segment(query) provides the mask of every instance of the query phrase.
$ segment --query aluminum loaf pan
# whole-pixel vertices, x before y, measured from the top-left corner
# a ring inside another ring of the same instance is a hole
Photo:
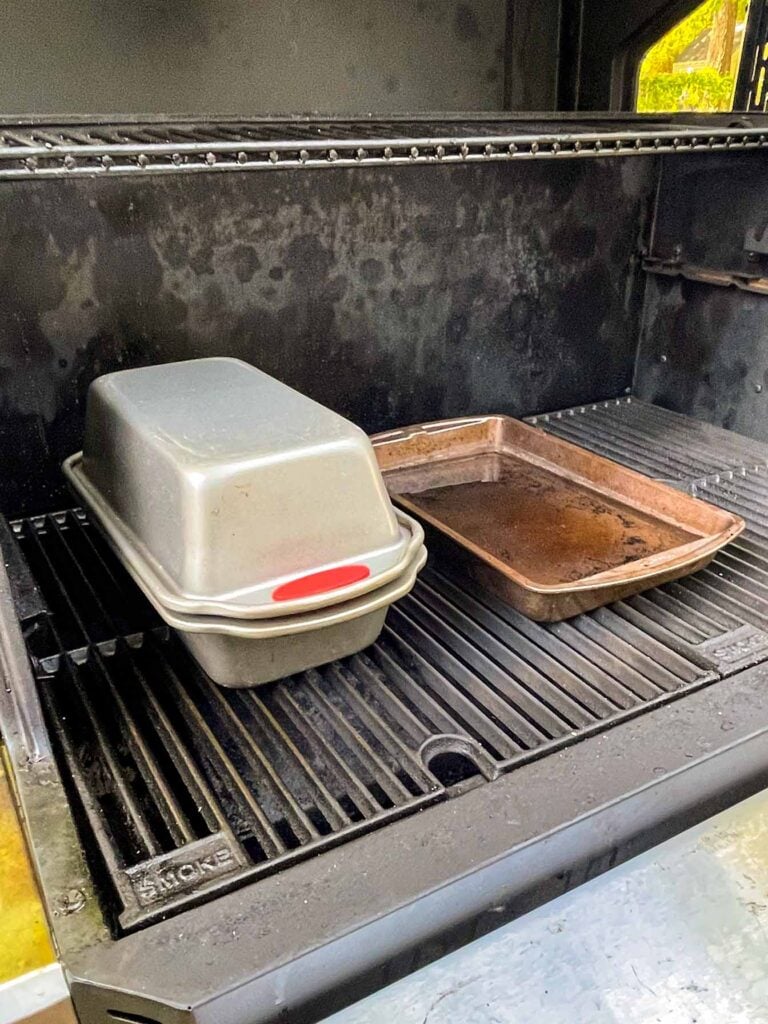
[[[201,617],[198,621],[173,618],[179,636],[203,669],[217,684],[228,687],[249,687],[266,683],[354,654],[375,642],[383,628],[389,606],[412,589],[418,572],[426,562],[426,549],[422,546],[402,575],[382,588],[334,607],[266,623]]]
[[[199,619],[205,616],[215,616],[222,619],[232,618],[239,622],[246,620],[281,620],[289,616],[295,617],[320,608],[327,608],[377,590],[389,582],[399,579],[412,563],[424,541],[424,530],[418,521],[401,510],[393,510],[401,532],[407,539],[403,557],[386,571],[352,586],[337,588],[322,594],[290,602],[276,602],[262,608],[246,610],[247,614],[236,617],[229,614],[229,607],[216,602],[179,600],[174,592],[169,592],[165,584],[165,578],[157,573],[155,563],[147,558],[145,550],[128,530],[84,474],[82,466],[82,453],[77,453],[64,461],[64,472],[74,491],[88,508],[94,519],[134,578],[169,622],[171,613],[181,619]]]
[[[402,572],[394,579],[372,591],[330,606],[297,614],[260,620],[210,616],[189,616],[167,609],[158,599],[131,561],[124,561],[127,570],[166,623],[172,626],[206,673],[219,685],[230,687],[249,687],[269,682],[356,653],[374,642],[382,629],[389,606],[411,590],[427,556],[425,547],[420,542]],[[103,523],[94,519],[119,557],[121,552]]]
[[[422,541],[398,522],[380,475],[369,439],[357,426],[246,363],[230,358],[209,358],[122,371],[98,378],[89,388],[83,453],[66,463],[67,474],[100,518],[109,519],[141,562],[163,604],[185,614],[207,614],[245,618],[297,613],[373,590],[401,573]]]

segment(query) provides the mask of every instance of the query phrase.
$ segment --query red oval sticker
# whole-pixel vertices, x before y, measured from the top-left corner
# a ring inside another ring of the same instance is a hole
[[[368,566],[359,564],[343,566],[314,573],[295,579],[276,588],[272,595],[274,601],[283,601],[294,600],[333,591],[365,579],[370,576],[370,570]]]

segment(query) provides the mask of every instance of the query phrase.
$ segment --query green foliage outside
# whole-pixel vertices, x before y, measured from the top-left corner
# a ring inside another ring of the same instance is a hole
[[[724,3],[735,4],[737,21],[745,20],[748,0],[707,0],[675,26],[647,51],[641,65],[638,85],[637,108],[638,112],[666,112],[690,110],[716,111],[730,109],[734,85],[733,74],[720,75],[714,68],[698,68],[690,72],[673,72],[673,65],[690,44],[712,25],[715,14]]]
[[[640,112],[700,111],[726,111],[731,109],[731,102],[734,86],[734,78],[730,75],[721,75],[711,68],[704,68],[690,72],[664,73],[640,77],[636,108]]]

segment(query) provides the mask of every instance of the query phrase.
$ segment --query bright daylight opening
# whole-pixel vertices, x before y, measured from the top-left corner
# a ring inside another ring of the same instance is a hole
[[[669,30],[646,51],[640,66],[636,99],[636,110],[643,113],[689,111],[713,112],[733,110],[733,96],[737,71],[744,39],[748,0],[706,0]]]

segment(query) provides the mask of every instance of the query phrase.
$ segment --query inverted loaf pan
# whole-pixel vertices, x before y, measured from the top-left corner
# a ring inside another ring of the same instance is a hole
[[[715,507],[512,418],[501,415],[433,422],[379,434],[371,438],[388,489],[396,502],[430,526],[429,547],[446,546],[451,557],[520,612],[537,621],[558,621],[689,574],[705,566],[719,549],[739,535],[746,525],[739,516]]]
[[[381,571],[350,585],[336,587],[332,590],[286,602],[241,607],[239,615],[234,615],[233,604],[212,599],[202,599],[183,594],[175,588],[158,563],[107,501],[85,472],[82,452],[68,457],[63,466],[64,473],[73,489],[89,510],[109,539],[121,559],[156,603],[166,611],[178,613],[180,617],[203,616],[219,616],[242,620],[282,619],[289,615],[299,615],[322,608],[335,608],[338,604],[377,590],[394,580],[400,579],[424,543],[424,530],[416,520],[399,510],[392,512],[402,541],[398,559]],[[251,552],[241,552],[241,561],[255,564],[259,557]],[[214,562],[213,553],[204,553],[200,556]],[[252,530],[258,528],[255,516]]]
[[[88,390],[83,452],[64,467],[89,489],[88,503],[98,516],[115,524],[155,580],[155,590],[167,606],[184,613],[258,618],[304,611],[372,590],[400,574],[413,553],[407,550],[414,537],[398,523],[378,469],[370,441],[361,428],[254,367],[235,359],[216,357],[123,370],[96,378]]]
[[[179,637],[213,681],[222,686],[236,688],[257,686],[355,653],[373,643],[381,632],[389,606],[409,592],[426,560],[426,549],[420,543],[401,573],[396,578],[373,590],[333,605],[297,614],[258,620],[234,618],[227,616],[186,615],[164,607],[131,560],[124,560],[123,564],[164,621],[178,632]],[[94,519],[119,557],[121,552],[105,523]]]
[[[176,621],[177,634],[207,674],[219,685],[232,688],[253,687],[354,654],[375,642],[381,632],[390,605],[410,591],[426,559],[426,549],[422,546],[401,577],[374,591],[331,609],[325,609],[291,618],[304,621],[270,620],[266,623],[238,622],[232,619],[208,619],[199,616],[199,621]],[[277,633],[277,621],[285,626],[286,632]]]

